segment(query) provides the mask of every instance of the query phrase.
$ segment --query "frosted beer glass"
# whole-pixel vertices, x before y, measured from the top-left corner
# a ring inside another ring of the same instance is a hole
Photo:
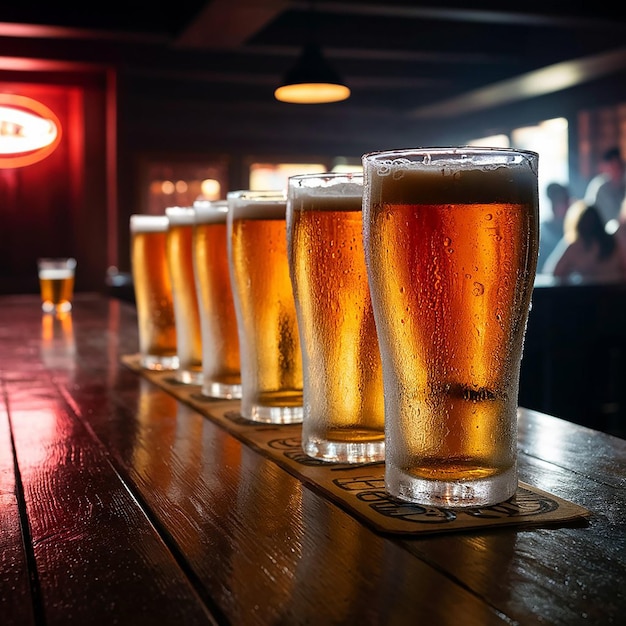
[[[286,228],[286,193],[277,191],[244,191],[229,192],[227,226],[229,266],[237,321],[240,351],[242,392],[241,413],[243,417],[256,422],[279,423],[300,423],[302,419],[302,357],[293,295],[288,266]]]
[[[176,378],[180,383],[202,385],[202,344],[198,302],[193,264],[192,238],[195,215],[193,207],[168,207],[165,211],[169,224],[166,240],[166,253],[172,286],[179,366],[176,372]]]
[[[238,333],[228,265],[226,227],[228,208],[226,199],[217,201],[198,201],[194,203],[195,219],[193,234],[194,267],[199,306],[202,341],[202,361],[203,379],[201,393],[206,396],[216,398],[237,399],[241,398],[241,380]]]
[[[302,347],[304,374],[304,410],[302,432],[302,448],[309,456],[333,462],[360,463],[384,460],[384,409],[382,367],[368,285],[362,239],[362,203],[363,177],[361,173],[347,174],[326,173],[292,176],[288,182],[287,231],[289,261]]]
[[[138,320],[139,353],[141,367],[152,370],[175,370],[178,366],[176,335],[172,291],[166,257],[166,238],[169,222],[165,215],[134,214],[130,216],[131,254],[131,267]]]
[[[75,258],[41,258],[37,259],[38,267],[38,274],[43,312],[69,312],[72,308],[72,301],[74,289],[76,262]]]
[[[365,177],[363,213],[365,251],[371,294],[383,363],[386,422],[385,485],[389,494],[399,499],[429,506],[472,507],[492,505],[513,497],[517,487],[517,408],[521,357],[536,268],[538,245],[538,154],[514,149],[462,147],[388,151],[363,155]]]

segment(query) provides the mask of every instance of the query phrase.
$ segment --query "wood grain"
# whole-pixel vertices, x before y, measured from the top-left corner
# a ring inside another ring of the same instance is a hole
[[[593,513],[587,523],[528,529],[511,528],[430,536],[416,539],[381,536],[278,465],[120,363],[121,355],[136,352],[136,318],[133,306],[93,296],[77,302],[73,315],[74,353],[42,363],[41,313],[31,311],[32,301],[5,300],[0,307],[0,328],[12,328],[3,335],[6,370],[2,370],[5,412],[0,414],[0,451],[6,451],[10,416],[46,624],[112,623],[137,624],[397,624],[529,624],[571,625],[616,623],[625,610],[626,550],[626,441],[533,411],[521,410],[519,421],[520,479],[586,507]],[[4,599],[7,575],[25,565],[24,551],[2,559],[0,586]],[[2,495],[11,490],[11,476],[2,463]],[[2,501],[2,521],[10,510],[15,524],[17,512]],[[22,582],[22,603],[28,596],[27,580]],[[21,535],[12,532],[14,548]]]

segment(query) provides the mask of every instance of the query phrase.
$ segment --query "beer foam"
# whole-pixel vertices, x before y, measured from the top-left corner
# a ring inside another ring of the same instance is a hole
[[[195,213],[193,207],[181,207],[178,206],[174,207],[166,207],[165,212],[170,225],[180,226],[181,225],[193,225],[195,218]]]
[[[356,211],[361,210],[362,202],[362,187],[353,185],[342,185],[329,188],[303,189],[293,190],[293,194],[290,198],[290,202],[294,208],[300,211],[307,210],[330,211]]]
[[[528,157],[534,154],[529,152],[470,148],[453,150],[437,149],[419,151],[424,155],[418,160],[402,158],[402,151],[391,151],[364,155],[363,162],[369,176],[372,202],[382,198],[389,203],[417,203],[424,204],[500,202],[511,203],[536,204],[538,195],[536,161]]]
[[[58,280],[70,278],[74,277],[74,272],[72,269],[62,268],[45,268],[39,270],[39,278],[46,280]]]
[[[232,219],[267,219],[274,220],[285,219],[286,215],[286,200],[278,200],[274,201],[241,199],[237,199],[229,200],[229,209]]]
[[[161,215],[135,214],[130,216],[130,231],[134,233],[140,232],[144,233],[157,232],[166,232],[169,225],[169,221],[166,215]]]
[[[225,223],[227,219],[228,206],[226,201],[213,202],[207,201],[205,202],[198,202],[194,203],[195,221],[196,224]]]

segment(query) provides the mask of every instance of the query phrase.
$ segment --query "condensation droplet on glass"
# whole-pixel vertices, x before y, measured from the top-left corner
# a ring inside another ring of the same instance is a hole
[[[485,217],[486,220],[489,221],[493,219],[493,215],[489,213],[490,214],[486,214]]]
[[[479,296],[483,295],[484,291],[484,285],[478,282],[474,282],[473,285],[473,295],[478,296]]]

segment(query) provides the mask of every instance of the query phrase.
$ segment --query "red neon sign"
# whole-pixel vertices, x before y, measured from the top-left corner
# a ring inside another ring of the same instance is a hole
[[[55,150],[61,140],[61,125],[56,115],[47,107],[34,99],[13,94],[0,94],[0,168],[15,168],[32,164],[42,160]]]

